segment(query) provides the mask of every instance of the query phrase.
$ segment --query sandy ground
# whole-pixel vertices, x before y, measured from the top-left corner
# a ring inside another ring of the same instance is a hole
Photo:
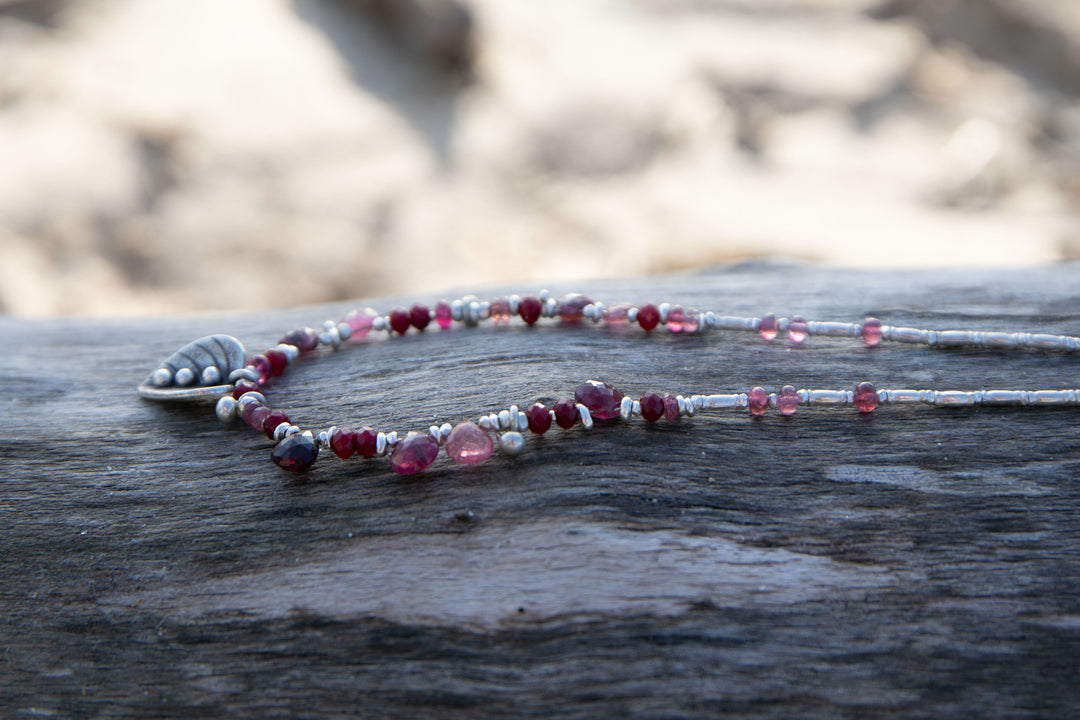
[[[0,0],[0,311],[27,314],[122,314],[288,306],[380,293],[437,294],[438,288],[518,281],[524,289],[577,277],[619,276],[695,267],[749,256],[780,255],[859,266],[1027,265],[1080,255],[1080,3],[1071,0],[459,0],[229,0]]]

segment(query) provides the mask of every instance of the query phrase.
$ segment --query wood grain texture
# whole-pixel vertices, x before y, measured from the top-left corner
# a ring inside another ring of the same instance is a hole
[[[672,423],[614,423],[532,439],[526,455],[465,469],[441,459],[427,475],[403,482],[380,461],[342,461],[326,455],[305,478],[286,477],[269,462],[270,443],[245,428],[221,426],[207,408],[170,408],[137,399],[134,389],[158,361],[191,339],[214,332],[234,333],[250,348],[265,348],[289,328],[338,316],[354,303],[276,313],[114,321],[0,319],[3,478],[0,482],[0,714],[6,717],[714,717],[1037,717],[1066,716],[1080,705],[1080,447],[1076,410],[884,408],[868,418],[849,411],[804,409],[791,419],[718,412]],[[799,349],[737,333],[685,337],[592,327],[459,329],[355,346],[296,366],[268,399],[306,427],[370,424],[403,432],[517,403],[553,401],[586,379],[604,379],[627,391],[720,392],[761,385],[847,388],[866,378],[881,387],[1054,389],[1080,386],[1080,357],[1061,355],[890,346],[868,351],[849,341],[815,338]],[[1080,290],[1074,265],[1010,272],[859,273],[785,264],[752,264],[687,275],[551,288],[586,291],[607,302],[669,300],[731,314],[800,313],[810,318],[856,321],[871,313],[894,325],[1080,332]],[[365,300],[383,311],[408,299]]]

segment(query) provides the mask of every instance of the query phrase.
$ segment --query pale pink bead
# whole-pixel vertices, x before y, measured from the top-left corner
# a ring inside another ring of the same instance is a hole
[[[700,328],[701,322],[699,313],[695,308],[690,308],[685,311],[683,322],[683,333],[696,333]]]
[[[452,323],[452,313],[450,305],[445,301],[439,301],[435,307],[434,315],[436,322],[440,328],[445,329],[449,328]]]
[[[806,339],[808,335],[808,327],[804,318],[800,316],[796,315],[789,320],[787,331],[788,338],[790,342],[797,345],[803,343]]]
[[[628,315],[631,305],[626,303],[619,303],[603,309],[602,314],[602,318],[606,323],[613,324],[625,324],[628,320]]]
[[[509,323],[510,315],[510,306],[507,298],[498,298],[491,301],[489,305],[489,315],[493,323],[497,325],[504,325]]]
[[[778,322],[776,317],[773,313],[768,313],[760,319],[759,326],[759,332],[762,338],[767,341],[771,341],[775,339],[778,333]]]
[[[747,394],[747,399],[749,412],[755,416],[759,416],[764,415],[768,407],[769,401],[768,392],[763,388],[758,386],[751,389]]]
[[[686,314],[681,306],[676,305],[670,308],[667,315],[666,326],[672,333],[679,333],[684,331],[684,323],[686,318]]]
[[[353,338],[363,338],[371,329],[374,321],[378,316],[378,312],[371,308],[354,309],[345,315],[343,320],[351,329]]]
[[[777,411],[782,415],[787,416],[793,415],[796,411],[800,402],[796,389],[790,385],[785,385],[777,395],[776,402]]]
[[[856,386],[853,396],[854,405],[860,412],[865,413],[873,412],[877,405],[878,401],[878,396],[875,388],[870,382],[861,382]]]
[[[493,441],[489,434],[473,423],[466,421],[459,424],[453,428],[444,445],[447,455],[456,462],[464,464],[473,464],[482,462],[491,456],[493,448]]]
[[[871,347],[877,346],[881,342],[882,334],[882,324],[880,320],[870,317],[865,320],[862,326],[861,333],[862,338],[866,346]]]

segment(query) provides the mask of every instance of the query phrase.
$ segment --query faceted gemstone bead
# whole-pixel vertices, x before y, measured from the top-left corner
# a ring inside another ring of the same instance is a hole
[[[662,398],[664,407],[663,416],[665,420],[676,420],[679,416],[679,407],[677,399],[674,395],[669,393],[663,395]]]
[[[518,308],[519,315],[526,324],[531,325],[535,324],[541,316],[543,304],[539,298],[532,296],[525,296],[519,301]]]
[[[489,316],[493,323],[497,325],[504,325],[509,323],[510,317],[510,305],[507,298],[497,298],[490,301],[489,306]]]
[[[297,433],[284,438],[275,447],[272,453],[272,459],[280,467],[291,472],[301,472],[308,469],[314,463],[318,456],[318,447],[312,437],[302,433]]]
[[[535,434],[543,434],[550,428],[552,421],[550,410],[540,403],[534,403],[528,407],[525,412],[528,423],[529,430]]]
[[[251,422],[250,418],[252,413],[258,408],[266,406],[260,402],[247,402],[240,404],[240,416],[243,421],[251,426]],[[253,425],[253,427],[261,427],[261,420],[258,425]]]
[[[788,416],[793,415],[796,411],[800,402],[796,389],[790,385],[785,385],[780,391],[777,396],[776,405],[777,409],[781,415]]]
[[[446,453],[450,458],[456,462],[464,464],[473,464],[481,462],[489,458],[493,449],[493,441],[489,434],[474,423],[466,421],[459,424],[452,429],[444,445]]]
[[[768,313],[760,319],[759,328],[759,332],[762,338],[767,341],[771,341],[775,339],[778,333],[778,322],[776,317],[773,313]]]
[[[292,345],[298,348],[300,352],[304,353],[312,351],[318,346],[319,340],[317,331],[309,327],[302,327],[288,333],[279,340],[279,344],[285,344]]]
[[[338,428],[332,433],[329,439],[329,443],[330,447],[337,456],[343,459],[347,459],[356,453],[356,449],[354,446],[354,434],[351,430]]]
[[[271,409],[259,404],[251,404],[242,411],[242,416],[245,422],[253,429],[262,431],[265,420],[269,416],[272,411]]]
[[[700,329],[701,323],[700,313],[694,308],[690,308],[685,311],[683,322],[683,333],[695,333]]]
[[[641,306],[638,311],[637,318],[638,323],[643,330],[647,331],[651,331],[659,324],[660,316],[659,309],[652,303]]]
[[[666,326],[672,333],[679,333],[683,331],[683,327],[685,316],[685,312],[681,306],[676,305],[670,308],[667,317]]]
[[[438,455],[439,447],[436,441],[425,433],[409,432],[394,449],[389,458],[390,466],[393,472],[403,475],[410,475],[420,472],[430,466]]]
[[[352,333],[351,337],[359,339],[364,337],[371,331],[374,321],[379,315],[372,307],[351,310],[344,316],[343,320],[350,328]]]
[[[665,407],[663,397],[654,392],[645,392],[640,399],[641,416],[648,422],[657,422],[664,414]]]
[[[757,416],[764,415],[767,410],[769,402],[768,392],[760,386],[756,386],[747,393],[748,410],[752,415]]]
[[[880,320],[870,317],[863,322],[861,330],[861,336],[866,346],[870,347],[874,347],[880,344],[882,336],[882,324]]]
[[[239,399],[243,395],[249,392],[255,392],[259,390],[259,387],[257,383],[246,379],[243,379],[236,382],[234,387],[233,396],[235,399]]]
[[[624,395],[618,390],[608,383],[593,380],[579,385],[575,391],[575,399],[587,408],[592,418],[596,420],[609,420],[619,417],[620,411],[620,404]]]
[[[571,293],[561,297],[557,304],[557,315],[565,322],[574,323],[580,321],[584,315],[584,307],[593,303],[591,299],[579,293]]]
[[[247,365],[253,367],[260,377],[256,382],[260,386],[265,385],[272,375],[272,367],[268,358],[264,355],[256,355],[247,360]]]
[[[436,305],[434,315],[436,323],[443,329],[449,328],[452,323],[452,310],[450,304],[445,301],[439,301]]]
[[[556,402],[552,408],[555,415],[555,422],[561,429],[569,429],[577,422],[579,415],[576,405],[572,400],[564,398]]]
[[[274,431],[282,422],[286,423],[290,422],[288,416],[282,410],[271,410],[264,420],[261,428],[268,438],[273,439],[274,435]]]
[[[870,382],[861,382],[855,388],[853,400],[856,408],[863,413],[868,413],[873,412],[877,405],[878,401],[878,396],[875,388]]]
[[[377,432],[370,427],[365,427],[358,431],[354,431],[352,435],[353,445],[357,454],[369,458],[375,455],[377,450]]]
[[[788,324],[787,335],[790,342],[797,345],[801,344],[806,340],[808,333],[808,327],[804,318],[796,314],[790,319]]]
[[[420,304],[414,304],[409,311],[409,321],[411,325],[419,331],[424,330],[430,322],[431,318],[431,314],[429,309],[426,305]]]
[[[402,308],[395,308],[389,314],[389,323],[392,331],[402,335],[406,333],[411,324],[409,313]]]
[[[628,314],[631,307],[628,303],[619,303],[609,307],[605,307],[602,311],[602,318],[607,324],[618,325],[626,324],[628,320]]]
[[[282,351],[275,349],[270,349],[264,354],[271,366],[271,375],[278,376],[284,372],[288,365],[288,356]]]

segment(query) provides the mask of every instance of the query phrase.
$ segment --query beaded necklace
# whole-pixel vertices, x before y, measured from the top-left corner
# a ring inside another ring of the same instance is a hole
[[[857,323],[806,320],[800,316],[733,317],[667,304],[604,304],[577,293],[554,299],[545,290],[535,295],[502,297],[483,302],[474,296],[436,303],[433,310],[420,303],[383,314],[367,307],[350,311],[339,321],[326,321],[321,332],[306,326],[286,333],[275,347],[249,357],[236,337],[217,334],[195,340],[171,355],[137,388],[142,397],[153,400],[215,403],[217,418],[226,423],[238,418],[275,442],[271,458],[282,469],[301,473],[312,466],[322,450],[330,449],[338,458],[387,456],[391,470],[406,476],[430,468],[442,449],[453,462],[473,465],[489,458],[496,447],[505,455],[517,456],[526,448],[525,433],[545,434],[551,427],[593,429],[594,423],[640,418],[649,423],[689,418],[702,411],[727,410],[762,416],[771,408],[783,416],[793,416],[801,406],[847,407],[870,414],[880,406],[921,404],[938,407],[1003,406],[1080,406],[1080,390],[979,390],[879,389],[864,380],[849,390],[801,389],[786,384],[773,393],[758,385],[743,392],[681,395],[648,391],[635,400],[608,383],[593,379],[578,386],[572,396],[557,400],[550,409],[536,401],[522,410],[516,404],[455,425],[445,423],[403,435],[367,427],[355,430],[333,426],[316,433],[293,424],[282,410],[269,408],[263,390],[301,356],[312,354],[321,346],[335,350],[347,343],[379,333],[388,338],[426,330],[432,321],[444,331],[455,324],[474,327],[486,322],[505,326],[516,318],[530,326],[546,321],[571,324],[587,322],[637,326],[647,334],[659,329],[685,334],[721,331],[756,332],[767,343],[783,337],[792,345],[802,345],[811,336],[857,338],[868,348],[891,342],[943,347],[977,347],[1002,350],[1031,349],[1041,351],[1076,352],[1080,347],[1080,337],[1024,332],[943,331],[891,326],[871,317]]]

